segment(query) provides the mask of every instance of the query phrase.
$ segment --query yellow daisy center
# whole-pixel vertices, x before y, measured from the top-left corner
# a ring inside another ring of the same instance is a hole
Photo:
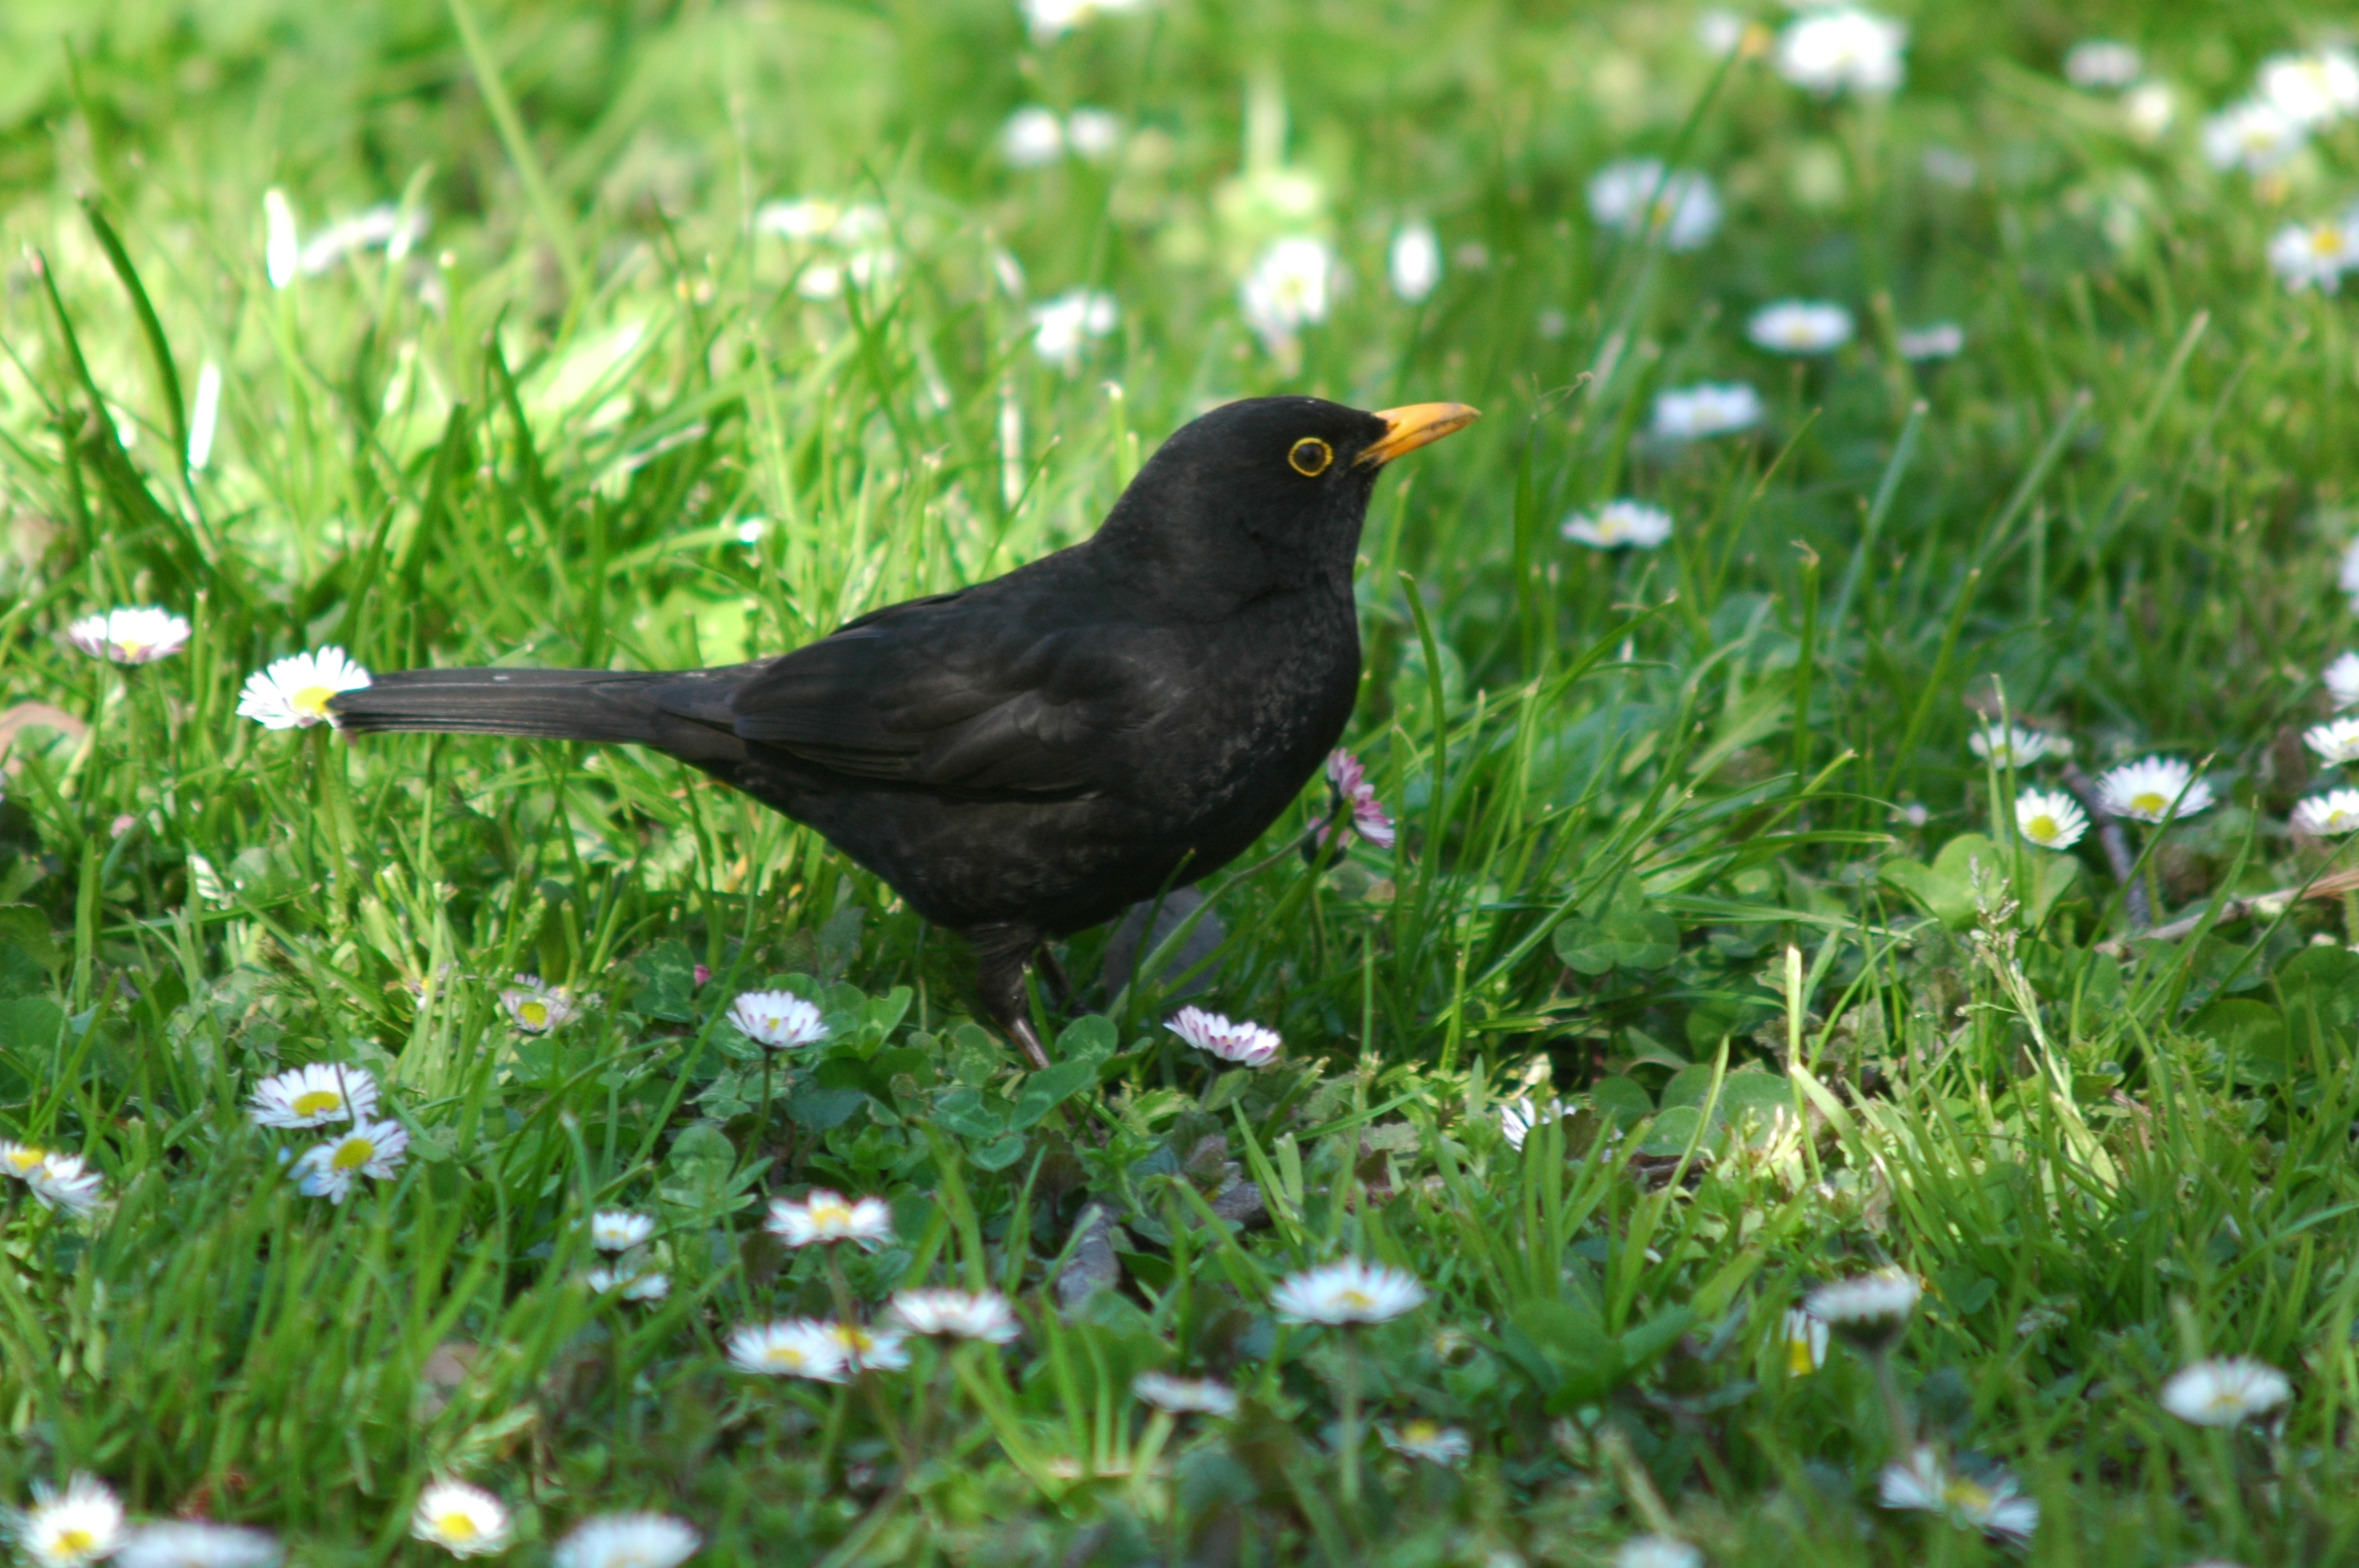
[[[434,1521],[436,1531],[447,1540],[464,1541],[473,1540],[480,1532],[474,1520],[466,1513],[452,1511],[440,1516]]]
[[[59,1556],[74,1556],[89,1552],[98,1544],[94,1532],[79,1528],[68,1527],[59,1530],[52,1542],[52,1554]]]
[[[2350,814],[2343,807],[2333,807],[2325,814],[2324,826],[2331,831],[2342,831],[2348,824]]]
[[[339,1091],[332,1089],[314,1089],[298,1096],[291,1101],[291,1108],[297,1114],[307,1117],[335,1109],[342,1105],[342,1096]]]
[[[117,638],[115,642],[115,647],[120,656],[126,658],[136,658],[152,644],[147,642],[138,640]]]
[[[1354,1289],[1346,1289],[1340,1292],[1338,1298],[1340,1304],[1357,1310],[1370,1310],[1375,1304],[1374,1299],[1366,1293]]]
[[[2343,237],[2338,228],[2322,225],[2312,230],[2310,236],[2310,247],[2314,254],[2327,256],[2337,254],[2343,249]]]
[[[338,1146],[331,1162],[332,1168],[340,1171],[355,1170],[366,1164],[374,1156],[375,1151],[372,1140],[356,1137],[346,1140]]]
[[[2033,816],[2027,826],[2028,834],[2033,839],[2043,841],[2059,837],[2060,828],[2056,818],[2051,815],[2042,813]]]
[[[765,1363],[771,1366],[790,1368],[800,1368],[808,1357],[800,1348],[790,1345],[777,1345],[766,1348],[762,1356]]]
[[[7,1163],[14,1172],[20,1175],[42,1164],[48,1157],[48,1151],[28,1147],[13,1150],[5,1156]]]
[[[1987,1510],[1995,1499],[1989,1490],[1968,1479],[1955,1477],[1943,1487],[1943,1500],[1951,1507],[1969,1513],[1980,1513]]]
[[[327,704],[337,693],[335,689],[322,685],[315,685],[302,688],[289,698],[290,707],[297,712],[318,717],[325,717]]]
[[[1437,1423],[1428,1420],[1416,1420],[1404,1425],[1402,1435],[1405,1441],[1410,1444],[1428,1445],[1435,1442],[1440,1436],[1440,1429]]]
[[[1788,1373],[1794,1376],[1806,1376],[1815,1371],[1817,1364],[1808,1334],[1789,1337],[1787,1342]]]
[[[862,1329],[852,1325],[841,1325],[836,1332],[836,1336],[845,1348],[855,1353],[864,1353],[874,1348],[875,1344],[874,1337]]]
[[[2149,790],[2136,794],[2131,798],[2130,805],[2135,811],[2150,814],[2158,814],[2169,805],[2169,799],[2158,792]]]
[[[518,1011],[521,1020],[528,1025],[535,1027],[545,1027],[549,1022],[549,1009],[546,1002],[538,1000],[527,1000],[520,1004]]]
[[[811,1221],[815,1227],[829,1228],[847,1227],[853,1222],[853,1213],[848,1206],[830,1204],[816,1204],[811,1206],[810,1213]]]

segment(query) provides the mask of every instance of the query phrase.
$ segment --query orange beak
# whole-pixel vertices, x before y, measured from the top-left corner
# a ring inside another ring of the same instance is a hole
[[[1361,465],[1380,465],[1451,434],[1479,418],[1479,411],[1460,403],[1439,402],[1408,406],[1377,412],[1375,416],[1386,422],[1386,433],[1361,451],[1354,461]]]

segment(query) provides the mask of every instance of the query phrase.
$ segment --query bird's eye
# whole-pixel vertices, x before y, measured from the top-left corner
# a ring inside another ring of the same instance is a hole
[[[1296,442],[1288,454],[1288,464],[1298,472],[1307,477],[1315,477],[1324,472],[1332,463],[1333,456],[1332,448],[1324,440],[1314,438],[1306,438]]]

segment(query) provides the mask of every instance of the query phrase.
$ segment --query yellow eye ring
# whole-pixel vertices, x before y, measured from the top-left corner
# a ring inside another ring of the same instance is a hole
[[[1327,442],[1316,438],[1306,438],[1296,442],[1288,451],[1288,461],[1296,471],[1307,477],[1316,477],[1324,472],[1332,464],[1333,457],[1332,449]]]

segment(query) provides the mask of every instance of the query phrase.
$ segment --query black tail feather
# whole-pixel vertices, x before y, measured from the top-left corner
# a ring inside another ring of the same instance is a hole
[[[711,706],[704,672],[683,673],[507,668],[456,668],[406,671],[379,676],[370,687],[339,695],[329,704],[336,723],[346,730],[470,733],[650,745],[690,759],[743,753],[743,744],[731,730],[686,716],[664,699],[667,688],[694,682],[692,708]]]

